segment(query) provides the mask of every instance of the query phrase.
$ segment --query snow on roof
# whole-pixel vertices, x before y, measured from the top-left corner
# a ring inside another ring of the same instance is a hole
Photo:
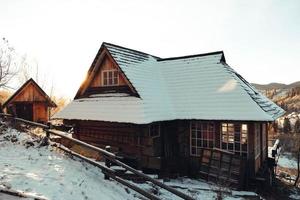
[[[64,109],[57,116],[63,116],[63,118],[72,119],[97,120],[108,121],[112,121],[132,123],[143,123],[144,116],[143,113],[143,109],[142,100],[138,98],[126,95],[122,95],[118,96],[114,95],[104,96],[98,96],[90,98],[77,99],[73,101]]]
[[[94,120],[143,124],[160,121],[179,119],[225,120],[262,121],[272,121],[285,113],[283,110],[259,92],[229,66],[225,63],[224,52],[218,52],[174,58],[162,59],[151,55],[107,43],[102,43],[107,49],[138,93],[139,97],[126,96],[104,97],[79,99],[75,100],[53,118]]]

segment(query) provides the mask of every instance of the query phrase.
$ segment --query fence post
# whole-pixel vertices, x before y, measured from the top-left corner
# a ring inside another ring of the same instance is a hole
[[[12,122],[13,128],[16,128],[17,122],[17,121],[13,115]]]
[[[47,127],[45,127],[42,129],[46,132],[46,136],[43,138],[41,144],[40,142],[40,146],[45,146],[49,144],[50,138],[50,134],[49,130],[51,126],[51,124],[49,121],[47,124]]]
[[[111,163],[110,160],[105,156],[107,155],[104,155],[105,159],[105,166],[109,168],[111,167]],[[111,146],[105,146],[105,150],[109,152],[111,152]],[[109,180],[109,175],[108,177],[107,173],[105,173],[104,178],[105,180]]]

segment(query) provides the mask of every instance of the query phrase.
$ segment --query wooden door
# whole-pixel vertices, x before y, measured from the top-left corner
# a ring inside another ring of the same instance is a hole
[[[33,107],[32,103],[20,103],[16,104],[16,113],[17,117],[28,120],[33,121]]]
[[[168,159],[172,160],[178,158],[179,154],[178,134],[177,131],[177,123],[173,122],[165,122],[162,127],[162,131],[163,149],[163,156]]]

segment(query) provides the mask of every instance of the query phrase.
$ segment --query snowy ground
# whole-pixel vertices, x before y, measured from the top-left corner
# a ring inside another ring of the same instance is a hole
[[[287,153],[284,153],[280,155],[278,161],[278,166],[291,169],[297,169],[297,161],[291,154]]]
[[[276,172],[278,176],[278,177],[281,181],[286,183],[289,185],[293,185],[297,175],[297,160],[293,157],[291,153],[285,152],[279,156],[279,157],[277,165],[278,165]],[[297,188],[290,189],[288,193],[289,193],[288,197],[291,199],[299,200],[300,199],[300,195],[299,184]]]
[[[133,199],[132,195],[127,193],[124,188],[111,181],[105,181],[103,178],[103,174],[96,168],[81,162],[73,160],[58,152],[52,151],[52,147],[45,147],[37,148],[29,147],[28,149],[24,146],[25,142],[32,139],[27,134],[18,132],[14,130],[9,129],[6,134],[0,136],[0,182],[5,185],[7,185],[13,189],[19,190],[45,197],[49,199],[62,199],[66,200],[77,199]],[[13,144],[9,141],[3,141],[4,136],[8,135],[17,135],[19,141]]]
[[[0,130],[0,185],[16,190],[22,191],[48,199],[62,200],[113,199],[121,200],[122,199],[141,199],[140,195],[112,180],[104,180],[104,176],[99,169],[81,161],[72,159],[68,156],[62,153],[57,151],[51,146],[42,147],[38,147],[38,142],[26,133],[21,133],[13,129],[8,128],[7,130]],[[220,188],[215,185],[206,183],[202,181],[185,178],[165,182],[169,185],[175,186],[180,190],[192,196],[197,199],[216,199],[218,193],[214,191]],[[149,184],[141,184],[140,186],[147,190],[159,195],[163,199],[176,199],[176,197],[164,190],[159,189]],[[227,190],[222,197],[225,199],[243,199],[240,195],[256,195],[255,193],[247,192],[238,192]]]

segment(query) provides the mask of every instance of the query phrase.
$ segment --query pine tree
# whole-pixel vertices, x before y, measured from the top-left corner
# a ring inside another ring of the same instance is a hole
[[[283,128],[283,132],[286,133],[290,133],[291,131],[291,126],[290,121],[286,116],[284,119]]]
[[[294,126],[294,133],[300,133],[300,118],[297,118],[297,119]]]

